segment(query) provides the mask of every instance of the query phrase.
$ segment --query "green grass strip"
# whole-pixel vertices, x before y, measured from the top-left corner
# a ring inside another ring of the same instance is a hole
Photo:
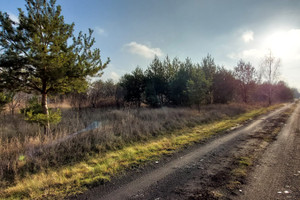
[[[257,109],[246,113],[234,118],[222,120],[194,127],[175,131],[171,134],[163,136],[144,142],[135,143],[116,151],[113,151],[91,157],[86,161],[78,163],[72,166],[65,167],[60,169],[50,169],[45,172],[41,172],[37,174],[31,175],[21,180],[14,186],[0,190],[0,199],[61,199],[65,197],[83,192],[87,190],[87,186],[94,184],[98,184],[109,181],[112,177],[123,172],[128,169],[146,164],[146,163],[157,159],[164,155],[171,154],[177,150],[197,142],[202,141],[212,136],[225,130],[229,129],[250,119],[266,113],[272,110],[278,109],[281,105],[277,105],[270,107]]]

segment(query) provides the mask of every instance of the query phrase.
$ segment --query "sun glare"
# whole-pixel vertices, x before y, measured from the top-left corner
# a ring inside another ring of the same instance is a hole
[[[300,29],[291,29],[293,30],[285,31],[279,31],[272,34],[267,37],[265,41],[265,45],[264,46],[269,49],[276,55],[280,57],[288,57],[292,55],[299,48],[300,40]]]

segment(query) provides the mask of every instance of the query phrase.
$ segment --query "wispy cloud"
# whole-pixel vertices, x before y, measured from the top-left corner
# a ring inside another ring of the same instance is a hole
[[[17,23],[19,23],[19,21],[18,16],[17,16],[14,14],[10,12],[7,12],[11,20]]]
[[[155,55],[159,57],[164,55],[161,49],[159,48],[152,48],[146,45],[137,43],[138,42],[131,42],[129,43],[124,45],[124,48],[129,52],[133,54],[139,55],[144,57],[148,59],[152,59]]]
[[[110,73],[111,77],[114,81],[118,81],[120,77],[120,75],[119,75],[115,72],[114,71]]]
[[[243,59],[247,60],[252,59],[256,59],[264,56],[266,52],[265,50],[257,49],[246,49],[248,50],[244,50],[240,52],[235,53],[231,53],[226,56],[228,57],[235,60]]]
[[[247,43],[254,40],[254,32],[250,30],[247,31],[242,34],[242,38],[245,43]]]
[[[98,35],[103,36],[107,36],[107,32],[103,29],[99,27],[95,27],[95,30]]]
[[[243,32],[242,37],[243,41],[246,43],[247,43],[254,40],[254,32],[250,30]]]

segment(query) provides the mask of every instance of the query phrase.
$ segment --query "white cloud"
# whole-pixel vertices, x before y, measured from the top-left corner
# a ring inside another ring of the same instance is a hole
[[[227,55],[229,58],[237,60],[242,59],[247,60],[251,60],[260,58],[264,56],[266,52],[266,51],[259,49],[248,49],[237,53],[231,53]]]
[[[17,23],[19,23],[18,15],[17,17],[15,14],[8,12],[8,14],[11,20]]]
[[[118,81],[120,77],[120,75],[119,75],[115,72],[111,72],[110,74],[112,79],[115,81]]]
[[[107,32],[103,29],[99,27],[95,27],[96,33],[101,36],[107,36]]]
[[[264,41],[265,41],[263,45],[267,48],[271,49],[274,54],[284,59],[285,58],[290,60],[291,59],[300,58],[300,29],[289,29],[291,30],[280,31],[274,32],[274,33],[267,36]]]
[[[242,34],[242,39],[243,39],[245,43],[247,43],[254,40],[254,32],[250,30],[245,32]]]
[[[278,30],[278,29],[273,32],[270,32],[267,34],[256,37],[256,41],[261,41],[250,45],[254,47],[250,49],[242,49],[239,51],[234,51],[226,56],[234,62],[236,62],[240,59],[251,62],[258,69],[264,56],[271,50],[273,55],[277,58],[281,58],[281,68],[280,66],[281,79],[287,81],[291,86],[300,88],[300,84],[299,77],[300,71],[299,67],[300,59],[300,29],[294,29]],[[242,44],[240,48],[243,46]]]
[[[257,57],[263,58],[267,54],[270,49],[274,56],[280,58],[286,62],[291,62],[300,59],[300,29],[291,29],[289,30],[280,30],[269,34],[264,37],[259,38],[261,42],[251,49],[245,49],[238,52],[233,52],[227,55],[230,59],[245,59]],[[245,42],[247,41],[246,32],[242,35]],[[249,34],[248,41],[249,39],[251,34]]]
[[[124,45],[124,48],[128,51],[133,54],[139,55],[149,59],[152,59],[155,55],[159,57],[164,55],[160,48],[152,48],[146,45],[140,44],[136,42],[131,42],[129,43]]]

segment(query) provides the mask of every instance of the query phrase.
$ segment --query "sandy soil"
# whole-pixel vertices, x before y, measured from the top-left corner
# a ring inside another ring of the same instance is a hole
[[[297,110],[290,119],[288,125],[284,126],[287,119],[287,115],[282,114],[290,105],[262,117],[236,130],[195,145],[170,157],[166,157],[159,161],[151,164],[146,167],[130,171],[123,176],[116,178],[109,183],[95,187],[90,190],[86,193],[70,199],[172,199],[265,199],[288,198],[292,199],[299,198],[299,185],[300,169],[298,168],[300,155],[299,156],[300,133],[294,134],[292,139],[289,135],[298,126],[299,130],[299,105]],[[246,173],[241,176],[236,176],[233,172],[240,167],[238,160],[244,157],[251,157],[254,164],[250,166],[247,166]],[[273,178],[274,168],[280,163],[283,165],[277,169],[278,177]],[[284,125],[283,131],[277,136],[274,132]],[[267,195],[266,188],[270,191],[268,196],[262,196]],[[278,185],[278,180],[283,182]],[[258,185],[258,183],[264,184],[264,186]],[[283,161],[278,163],[278,159]],[[274,183],[274,187],[269,186]],[[261,196],[258,195],[260,190]]]

